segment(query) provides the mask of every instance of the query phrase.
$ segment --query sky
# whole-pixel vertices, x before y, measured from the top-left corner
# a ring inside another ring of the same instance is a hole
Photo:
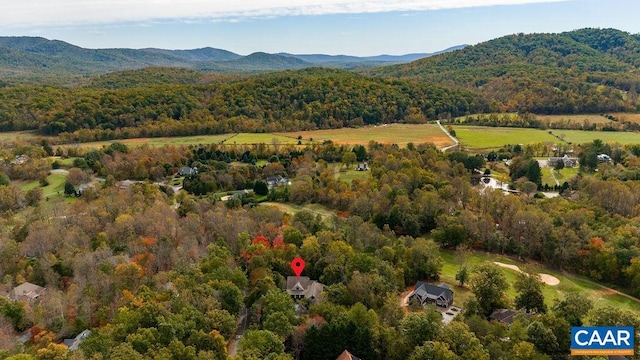
[[[429,53],[464,44],[475,44],[508,34],[570,31],[584,27],[613,28],[640,34],[640,0],[339,0],[35,0],[0,0],[0,36],[37,36],[65,41],[86,48],[140,48],[189,49],[205,47],[221,48],[244,55],[259,51],[271,53],[286,52],[300,54],[322,53],[363,56],[385,54]]]

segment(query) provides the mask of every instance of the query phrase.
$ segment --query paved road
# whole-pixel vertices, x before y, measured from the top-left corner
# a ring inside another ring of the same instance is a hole
[[[445,152],[450,149],[455,147],[459,146],[459,141],[448,132],[447,131],[442,125],[438,119],[437,123],[440,128],[454,143],[454,145],[448,146],[441,149],[442,152]]]
[[[243,306],[240,312],[240,316],[238,322],[238,327],[235,335],[229,342],[227,346],[227,350],[230,356],[235,356],[237,352],[239,342],[242,336],[246,330],[248,324],[247,313],[247,309]]]

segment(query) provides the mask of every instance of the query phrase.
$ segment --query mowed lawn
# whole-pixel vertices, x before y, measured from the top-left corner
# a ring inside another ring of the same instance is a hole
[[[410,142],[416,144],[429,143],[433,143],[438,147],[442,147],[454,144],[435,124],[390,124],[388,125],[369,126],[358,128],[349,128],[325,130],[319,130],[281,133],[281,135],[288,136],[294,138],[301,136],[303,140],[318,142],[330,140],[337,144],[348,145],[354,145],[358,144],[365,145],[372,141],[385,144],[396,144],[400,146],[405,146]]]
[[[66,175],[62,174],[50,174],[47,178],[49,185],[42,187],[43,194],[44,198],[58,195],[63,196],[64,192],[64,186],[66,179]],[[19,185],[21,189],[25,192],[37,187],[41,187],[39,181],[32,181],[28,182],[20,182]]]
[[[566,294],[577,292],[589,297],[593,302],[595,307],[610,306],[632,311],[640,311],[640,302],[634,300],[618,294],[586,278],[566,274],[545,268],[537,264],[520,262],[509,257],[481,252],[474,252],[468,255],[467,262],[470,269],[486,261],[517,265],[522,270],[530,269],[533,273],[543,273],[552,275],[559,279],[560,283],[556,286],[544,285],[543,292],[547,306],[552,306],[555,299],[562,300]],[[456,305],[462,306],[471,294],[468,285],[463,288],[459,287],[455,277],[461,263],[453,251],[441,251],[440,254],[444,261],[444,265],[441,274],[441,280],[451,285],[454,292],[455,301]],[[517,277],[517,271],[501,267],[502,272],[510,285],[506,295],[512,300],[516,297],[516,292],[513,286]]]

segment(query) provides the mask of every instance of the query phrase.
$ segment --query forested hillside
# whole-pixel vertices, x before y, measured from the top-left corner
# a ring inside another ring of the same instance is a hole
[[[612,29],[584,29],[558,34],[521,34],[506,36],[453,52],[419,60],[412,63],[365,70],[366,74],[432,82],[455,88],[464,88],[476,92],[498,110],[513,112],[528,112],[548,114],[594,113],[620,111],[637,111],[637,92],[640,88],[640,36]]]
[[[450,90],[433,84],[375,79],[340,70],[307,69],[295,72],[291,71],[253,77],[241,80],[200,85],[172,85],[128,88],[131,84],[126,76],[119,85],[117,78],[109,80],[109,87],[125,89],[108,90],[92,88],[64,88],[41,86],[7,87],[0,89],[0,131],[36,129],[43,135],[70,133],[75,141],[99,140],[127,137],[224,133],[241,131],[258,132],[326,128],[405,121],[418,123],[444,116],[459,116],[484,110],[484,106],[470,91]],[[175,78],[195,79],[196,75],[186,70],[178,74]]]

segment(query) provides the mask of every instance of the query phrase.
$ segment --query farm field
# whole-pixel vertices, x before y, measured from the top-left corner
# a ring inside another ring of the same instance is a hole
[[[81,143],[59,145],[62,147],[72,147],[101,148],[115,142],[119,142],[131,147],[146,145],[154,147],[159,147],[169,145],[177,146],[207,144],[219,144],[224,143],[228,145],[266,144],[272,145],[275,138],[279,144],[297,144],[298,140],[290,137],[269,133],[232,133],[230,134],[206,135],[175,137],[141,138]],[[307,144],[310,142],[303,139],[301,144]]]
[[[193,145],[202,144],[219,143],[237,134],[223,134],[221,135],[204,135],[196,136],[174,137],[144,138],[124,139],[105,141],[91,142],[72,144],[68,144],[58,145],[64,148],[73,147],[93,148],[96,149],[108,146],[112,143],[117,142],[122,143],[128,146],[133,147],[145,145],[156,147],[168,145],[173,145],[177,146],[184,145]]]
[[[605,143],[613,143],[615,142],[623,144],[631,144],[640,143],[640,133],[632,132],[598,132],[574,130],[551,130],[553,134],[558,136],[563,137],[564,141],[569,143],[578,144],[591,142],[596,139],[600,139]]]
[[[466,148],[476,150],[492,150],[497,149],[504,145],[513,144],[552,143],[558,143],[563,141],[567,143],[578,144],[591,142],[596,139],[600,139],[606,143],[610,143],[617,142],[623,144],[627,144],[640,143],[640,133],[628,132],[608,132],[592,131],[570,130],[548,130],[525,128],[489,127],[458,125],[454,125],[453,127],[459,140]]]
[[[640,114],[624,113],[613,113],[615,114],[611,114],[620,121],[627,122],[640,123]]]
[[[410,142],[417,144],[432,142],[438,147],[442,147],[453,144],[451,140],[434,124],[388,124],[390,125],[370,126],[359,128],[349,128],[326,130],[319,130],[281,133],[280,135],[288,136],[294,138],[302,136],[303,140],[308,140],[313,139],[314,142],[321,142],[325,140],[330,140],[337,144],[346,145],[351,145],[360,144],[364,145],[373,140],[380,143],[389,144],[394,143],[400,146],[405,146]]]
[[[499,148],[504,145],[511,144],[525,144],[545,142],[554,143],[560,140],[550,134],[546,130],[525,128],[487,127],[459,125],[452,125],[458,139],[466,148],[477,150],[490,150]]]
[[[263,144],[272,145],[275,139],[279,144],[298,144],[298,139],[294,137],[283,136],[282,134],[266,133],[239,133],[228,137],[225,141],[226,144]],[[310,143],[304,138],[300,141],[304,144]]]
[[[605,287],[583,278],[576,276],[571,276],[548,269],[536,264],[524,263],[505,256],[480,252],[474,252],[468,255],[467,262],[469,269],[486,261],[517,265],[522,270],[530,269],[531,272],[549,274],[559,279],[560,283],[556,286],[544,285],[543,292],[547,306],[552,306],[554,299],[562,300],[567,293],[577,292],[583,294],[591,299],[596,307],[610,306],[631,311],[640,311],[640,302],[615,293]],[[454,251],[441,251],[440,255],[445,262],[441,273],[441,280],[451,285],[455,295],[455,305],[462,306],[472,293],[467,286],[463,288],[457,287],[458,283],[455,279],[455,275],[459,268],[459,262]],[[502,271],[510,285],[507,294],[512,300],[517,294],[512,286],[516,279],[517,271],[502,267]]]
[[[40,136],[35,133],[35,131],[16,131],[12,132],[0,132],[0,143],[7,141],[14,141],[18,140],[18,141],[22,140],[27,141],[31,139],[33,139]]]

